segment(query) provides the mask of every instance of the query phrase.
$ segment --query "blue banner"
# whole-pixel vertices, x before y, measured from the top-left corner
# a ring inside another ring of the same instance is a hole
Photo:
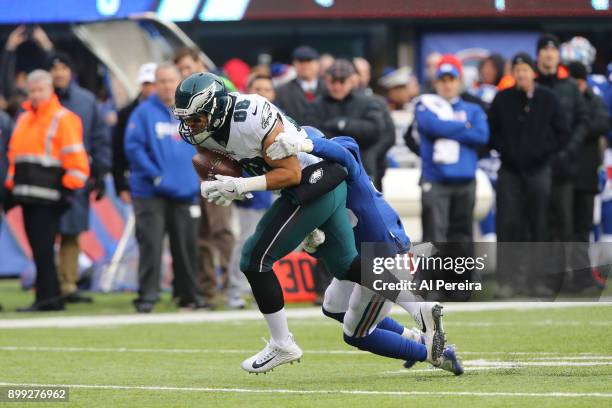
[[[115,18],[125,18],[131,14],[155,11],[159,0],[63,0],[59,1],[41,0],[0,0],[0,24],[60,23],[94,21]]]

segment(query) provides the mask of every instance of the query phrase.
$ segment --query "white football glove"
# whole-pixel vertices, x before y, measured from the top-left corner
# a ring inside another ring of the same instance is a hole
[[[325,233],[321,230],[315,228],[302,242],[302,247],[306,252],[311,254],[315,252],[319,246],[325,242]]]
[[[235,200],[242,200],[246,198],[251,198],[252,194],[245,192],[243,178],[239,178],[221,175],[215,175],[216,180],[210,181],[205,181],[201,183],[201,193],[204,198],[217,205],[228,206]]]
[[[283,132],[278,135],[273,143],[266,149],[266,153],[269,158],[273,160],[277,160],[296,155],[300,152],[312,152],[312,141],[308,139],[301,137],[297,134],[293,133],[285,133]]]

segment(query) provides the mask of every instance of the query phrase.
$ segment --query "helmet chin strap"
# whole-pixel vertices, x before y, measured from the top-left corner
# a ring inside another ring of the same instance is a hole
[[[212,136],[212,132],[207,131],[203,131],[199,133],[192,136],[194,140],[197,144],[201,144],[211,136]]]

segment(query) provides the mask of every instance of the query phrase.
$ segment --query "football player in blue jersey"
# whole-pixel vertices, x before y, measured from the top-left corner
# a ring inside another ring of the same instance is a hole
[[[304,152],[341,164],[347,171],[347,209],[354,225],[353,230],[358,251],[363,243],[384,243],[390,250],[388,255],[406,254],[411,246],[398,214],[384,199],[381,193],[375,189],[361,162],[359,149],[355,140],[349,137],[337,137],[328,141],[317,129],[305,126],[308,139],[293,137],[289,134],[279,135],[266,151],[269,157],[276,160]],[[433,362],[428,359],[427,350],[422,343],[427,341],[418,329],[408,330],[394,320],[386,316],[392,307],[391,303],[369,289],[351,282],[334,279],[326,291],[323,309],[324,314],[342,322],[345,342],[353,346],[379,355],[406,360],[405,366],[409,368],[417,361],[430,361],[435,366],[459,375],[464,372],[453,345],[446,346],[440,360]],[[441,316],[441,306],[424,302],[414,294],[411,298],[398,299],[397,303],[409,312],[424,332],[427,328],[422,318],[421,307],[425,310],[435,308],[434,316]],[[316,229],[305,241],[307,251],[316,251],[316,246],[324,241],[323,234]],[[440,326],[437,332],[444,336],[441,317],[432,323]],[[444,345],[444,338],[435,340]]]

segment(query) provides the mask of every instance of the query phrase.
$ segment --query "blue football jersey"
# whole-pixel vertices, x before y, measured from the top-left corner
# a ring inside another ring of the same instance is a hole
[[[314,146],[312,154],[321,158],[338,163],[345,167],[348,173],[347,180],[347,208],[351,214],[356,243],[359,251],[362,243],[387,243],[395,245],[399,253],[407,252],[410,247],[410,241],[405,231],[402,223],[396,211],[387,203],[382,194],[373,185],[362,164],[358,145],[353,138],[344,136],[336,137],[330,140],[320,137],[317,131],[304,127]]]

